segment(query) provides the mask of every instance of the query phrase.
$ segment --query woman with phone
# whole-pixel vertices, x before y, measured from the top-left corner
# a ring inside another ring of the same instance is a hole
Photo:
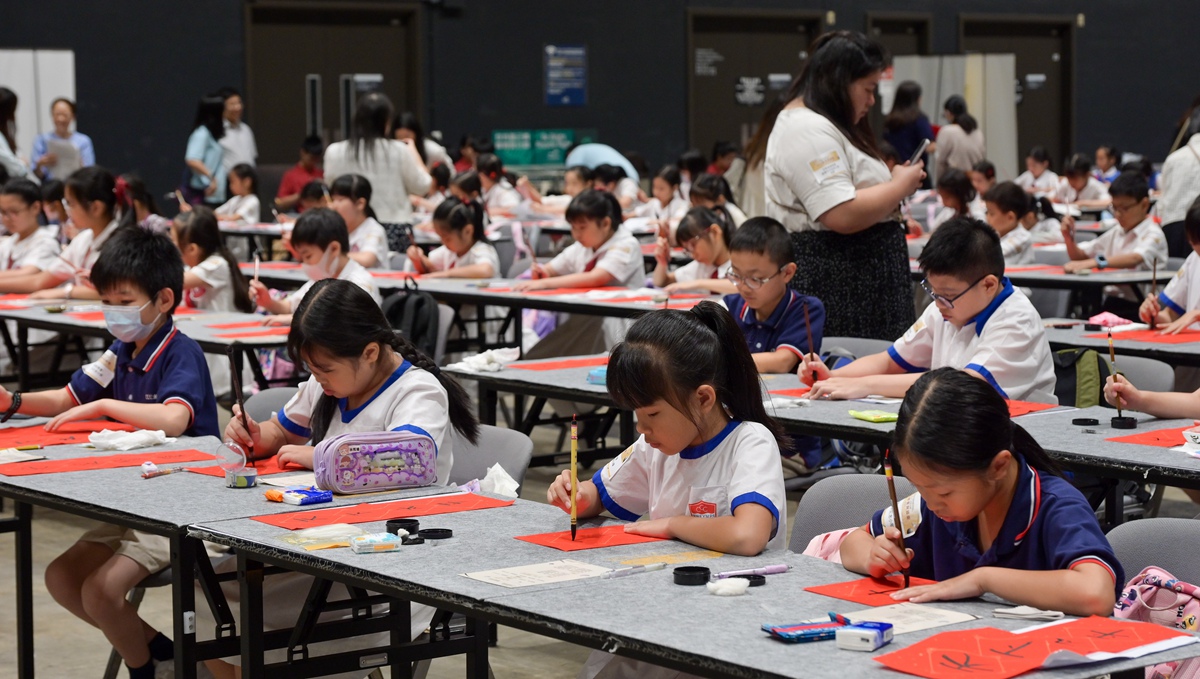
[[[812,56],[786,95],[789,101],[780,114],[768,141],[764,172],[768,216],[778,219],[790,231],[798,270],[791,283],[798,292],[821,299],[826,308],[826,335],[896,340],[915,320],[904,225],[898,204],[916,190],[925,176],[921,160],[895,166],[890,172],[880,156],[866,115],[875,102],[875,91],[888,60],[884,48],[858,32],[836,31],[820,36],[808,51]]]

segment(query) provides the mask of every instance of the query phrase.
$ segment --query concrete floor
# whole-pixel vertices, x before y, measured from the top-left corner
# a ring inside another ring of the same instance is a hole
[[[100,633],[74,617],[58,606],[45,590],[42,577],[48,563],[67,548],[92,524],[80,518],[49,510],[36,509],[34,517],[34,587],[37,675],[43,677],[100,677],[110,649]],[[586,648],[502,626],[499,632],[499,645],[491,650],[491,664],[496,676],[506,679],[570,677],[576,674],[589,652]],[[9,536],[0,536],[0,638],[0,677],[15,676],[16,643],[13,606],[15,601],[13,543]],[[171,601],[168,587],[148,591],[141,608],[142,615],[151,624],[162,630],[171,630]],[[524,499],[545,502],[545,490],[562,468],[543,467],[529,470],[522,492]],[[1177,489],[1168,489],[1161,515],[1192,518],[1199,510]],[[439,679],[464,676],[465,663],[460,657],[434,661],[429,677]],[[534,435],[535,447],[538,452],[553,450],[556,434],[544,427]],[[796,501],[788,501],[789,528],[796,509]],[[11,515],[11,503],[7,503],[5,516]],[[222,412],[222,422],[228,418],[228,412]]]

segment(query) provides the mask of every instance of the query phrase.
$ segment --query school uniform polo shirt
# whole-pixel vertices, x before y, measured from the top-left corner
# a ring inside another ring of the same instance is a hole
[[[1115,255],[1135,253],[1141,257],[1141,261],[1129,270],[1150,271],[1153,263],[1156,259],[1160,267],[1166,266],[1168,259],[1168,248],[1165,236],[1161,228],[1149,215],[1144,221],[1128,231],[1121,227],[1112,228],[1094,240],[1083,242],[1078,245],[1079,249],[1089,257],[1103,255],[1111,260]],[[1105,286],[1104,295],[1135,301],[1138,299],[1131,286]]]
[[[773,435],[762,424],[733,420],[712,439],[684,449],[676,455],[668,455],[649,445],[644,436],[594,474],[593,480],[605,509],[621,520],[634,521],[646,514],[655,519],[686,515],[705,518],[733,515],[737,508],[746,503],[760,504],[775,517],[775,525],[766,549],[786,549],[786,503],[779,449]]]
[[[547,265],[558,275],[583,273],[598,269],[606,270],[614,279],[612,285],[633,288],[641,287],[645,280],[644,260],[640,244],[624,225],[618,227],[614,234],[596,250],[585,247],[582,243],[576,242],[568,246]]]
[[[190,411],[190,420],[184,436],[221,436],[210,375],[203,351],[195,341],[177,330],[170,319],[150,337],[138,356],[132,355],[136,345],[116,340],[99,360],[76,371],[67,387],[68,393],[77,405],[107,398],[133,403],[150,404],[182,403]]]
[[[912,327],[889,348],[887,353],[895,363],[907,372],[921,372],[943,367],[972,370],[981,375],[1006,399],[1023,400],[1057,405],[1052,357],[1040,315],[1026,296],[1005,277],[1000,291],[988,306],[973,319],[959,328],[943,318],[936,303],[931,303]]]
[[[814,297],[805,296],[789,288],[780,302],[766,320],[758,320],[755,311],[748,306],[740,294],[727,295],[723,300],[744,335],[751,353],[767,353],[786,348],[801,358],[809,352],[819,352],[825,318],[825,312],[822,302]],[[804,314],[806,304],[815,347],[809,346]]]
[[[1089,176],[1082,190],[1077,191],[1071,186],[1067,177],[1061,176],[1053,198],[1058,202],[1069,203],[1086,200],[1106,200],[1110,198],[1107,185],[1094,177]]]
[[[1200,309],[1200,257],[1193,251],[1187,257],[1179,270],[1158,296],[1161,305],[1180,315],[1194,309]]]
[[[1115,590],[1123,587],[1125,580],[1123,569],[1099,526],[1092,509],[1080,492],[1064,479],[1047,472],[1034,470],[1019,454],[1014,456],[1019,466],[1019,474],[1010,508],[992,546],[984,552],[979,551],[978,521],[946,522],[929,510],[918,493],[899,502],[906,545],[915,552],[910,568],[911,576],[941,581],[961,575],[975,568],[991,566],[1024,570],[1068,570],[1086,562],[1103,566],[1113,579]],[[875,513],[868,527],[873,537],[882,534],[884,527],[895,527],[892,509],[888,507]]]
[[[1033,264],[1035,260],[1033,246],[1033,237],[1030,231],[1019,224],[1008,233],[1001,237],[1000,242],[1006,266],[1017,266]]]
[[[708,280],[723,279],[731,268],[731,260],[726,260],[726,262],[718,266],[703,263],[694,260],[673,271],[676,282],[688,282],[698,280]]]

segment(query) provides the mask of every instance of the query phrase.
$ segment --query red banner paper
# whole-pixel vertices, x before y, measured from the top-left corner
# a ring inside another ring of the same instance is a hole
[[[1186,442],[1182,432],[1186,430],[1194,428],[1194,425],[1182,427],[1139,432],[1134,434],[1110,438],[1107,441],[1139,445],[1169,448],[1182,445]]]
[[[1200,342],[1200,331],[1185,331],[1172,335],[1163,335],[1160,330],[1144,329],[1146,330],[1133,330],[1114,333],[1112,339],[1126,341],[1137,341],[1155,344],[1180,344]],[[1085,334],[1086,338],[1107,339],[1108,333]]]
[[[394,279],[401,279],[420,278],[420,275],[414,273],[402,271],[377,271],[373,270],[369,273],[375,278]]]
[[[570,531],[540,534],[515,537],[519,540],[564,551],[577,551],[626,545],[663,541],[663,539],[632,534],[624,532],[624,525],[612,525],[594,528],[578,528],[576,539],[572,541]]]
[[[1010,417],[1014,418],[1027,414],[1047,410],[1058,406],[1040,403],[1036,403],[1014,400],[1008,400],[1008,405]]]
[[[248,321],[213,324],[207,324],[206,327],[217,329],[233,329],[256,328],[264,327],[262,320],[253,320]]]
[[[904,588],[904,580],[902,575],[892,575],[885,578],[868,578],[805,588],[805,590],[822,595],[872,606],[892,605],[900,602],[891,597],[891,594]],[[935,581],[912,577],[909,586],[936,584]]]
[[[259,268],[265,270],[299,270],[301,265],[295,262],[273,261],[263,261],[258,264]],[[252,273],[254,268],[254,263],[243,263],[241,267],[247,269]]]
[[[536,363],[529,363],[511,364],[506,367],[517,369],[537,371],[546,371],[571,368],[604,366],[608,364],[608,356],[602,356],[598,357],[593,357],[548,361]]]
[[[278,462],[278,457],[274,456],[268,459],[258,461],[253,465],[257,472],[258,476],[264,476],[282,473],[296,473],[306,471],[310,471],[305,468],[298,466],[279,467]],[[214,477],[224,478],[225,471],[218,465],[205,467],[188,467],[187,471]]]
[[[295,530],[338,523],[361,523],[400,518],[422,517],[442,514],[511,506],[514,500],[500,500],[470,493],[364,504],[318,510],[252,517],[257,521],[289,530]]]
[[[159,465],[217,459],[216,456],[193,449],[186,450],[130,453],[68,459],[59,459],[12,463],[0,465],[0,475],[12,477],[54,473],[98,470],[140,466],[144,462],[149,461]]]
[[[104,322],[104,311],[87,311],[85,312],[67,312],[65,315],[78,320],[88,322]],[[188,307],[178,306],[172,315],[191,315],[201,313],[197,310]]]
[[[43,426],[15,427],[0,429],[0,449],[36,445],[44,447],[58,445],[89,443],[89,434],[107,429],[117,431],[134,431],[136,427],[118,422],[89,420],[64,423],[56,432],[47,431]]]
[[[239,332],[221,333],[216,334],[215,337],[231,339],[277,336],[287,336],[290,331],[290,326],[276,326],[274,327],[266,327],[260,330],[243,331]]]
[[[798,388],[775,390],[768,391],[768,394],[786,397],[797,398],[805,397],[810,392],[811,388],[807,386],[803,386]]]

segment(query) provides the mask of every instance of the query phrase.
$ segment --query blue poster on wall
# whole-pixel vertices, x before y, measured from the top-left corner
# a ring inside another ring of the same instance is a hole
[[[545,102],[547,106],[564,107],[587,105],[587,63],[585,45],[545,45],[544,50],[545,92]]]

